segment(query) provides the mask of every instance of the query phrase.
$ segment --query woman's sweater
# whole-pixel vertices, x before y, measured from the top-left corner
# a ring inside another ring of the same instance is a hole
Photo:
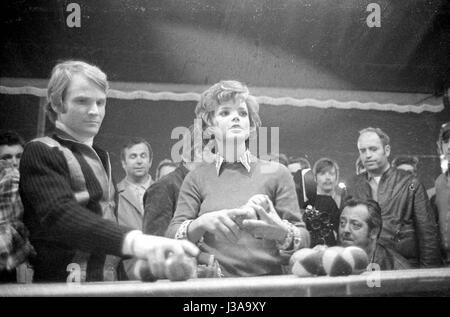
[[[180,225],[186,220],[195,219],[208,212],[241,207],[255,194],[264,194],[269,196],[280,217],[297,226],[301,231],[302,247],[309,247],[309,235],[303,223],[296,196],[295,187],[292,176],[287,168],[281,164],[254,159],[249,172],[241,163],[223,163],[218,173],[214,164],[206,164],[198,168],[187,175],[182,185],[175,213],[167,232],[168,237],[174,237]],[[274,240],[255,239],[248,233],[243,231],[239,241],[235,244],[217,239],[214,234],[206,232],[199,246],[202,251],[213,254],[221,265],[222,273],[226,276],[255,276],[282,273],[282,265],[286,264],[287,256],[281,256]]]

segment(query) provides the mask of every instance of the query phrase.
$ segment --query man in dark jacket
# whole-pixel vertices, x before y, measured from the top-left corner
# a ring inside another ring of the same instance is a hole
[[[46,282],[85,281],[95,281],[107,279],[104,268],[106,256],[133,257],[147,260],[151,271],[155,277],[163,277],[166,260],[169,254],[182,255],[186,253],[196,256],[199,251],[195,246],[185,241],[177,241],[161,237],[145,235],[139,230],[119,225],[115,213],[115,195],[108,153],[96,146],[93,141],[101,126],[105,113],[108,84],[106,76],[98,67],[79,61],[66,61],[55,66],[48,84],[48,116],[55,124],[57,130],[50,136],[34,140],[25,146],[20,166],[21,177],[19,186],[24,208],[24,221],[30,232],[30,239],[38,254],[33,260],[35,281]]]
[[[199,124],[191,125],[188,130],[183,130],[182,153],[180,157],[173,157],[174,162],[179,162],[179,166],[172,172],[161,178],[151,185],[146,191],[144,197],[144,203],[143,232],[151,235],[164,236],[176,209],[179,192],[184,179],[189,172],[195,169],[204,162],[211,162],[213,159],[211,149],[212,142],[208,144],[209,139],[203,139],[200,137],[197,141],[196,136],[201,135],[201,132],[196,132],[196,129],[201,131],[201,122],[193,121]],[[185,147],[186,143],[190,145]]]
[[[357,143],[360,156],[365,168],[366,172],[356,176],[350,181],[348,188],[348,195],[356,198],[365,200],[372,199],[378,202],[382,210],[383,226],[380,242],[393,249],[406,258],[413,267],[435,267],[441,265],[441,258],[439,250],[439,231],[424,187],[415,176],[410,173],[391,167],[388,160],[390,153],[390,140],[387,134],[378,128],[367,128],[360,131],[360,135]]]

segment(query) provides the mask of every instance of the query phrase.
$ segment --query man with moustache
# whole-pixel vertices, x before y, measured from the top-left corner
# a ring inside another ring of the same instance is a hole
[[[95,281],[106,280],[105,262],[107,254],[124,258],[136,257],[147,261],[153,275],[157,277],[164,276],[165,263],[170,254],[196,256],[199,251],[197,247],[186,241],[177,241],[161,237],[146,235],[139,230],[119,225],[117,221],[115,205],[115,191],[112,182],[109,154],[94,144],[94,138],[99,130],[105,115],[108,84],[106,74],[97,67],[84,62],[71,60],[57,64],[53,69],[47,91],[49,102],[47,112],[49,118],[55,125],[55,131],[49,136],[36,139],[26,145],[22,157],[20,167],[20,192],[24,208],[24,221],[30,232],[30,239],[38,254],[32,261],[34,269],[34,282]]]
[[[380,205],[382,213],[383,227],[380,237],[381,242],[399,253],[407,259],[412,267],[421,268],[436,267],[442,264],[439,249],[439,231],[433,215],[433,212],[424,187],[415,176],[408,172],[391,167],[388,160],[391,148],[389,136],[380,129],[370,127],[360,131],[360,135],[357,144],[360,156],[366,171],[352,178],[348,187],[348,195],[363,200],[373,199]]]

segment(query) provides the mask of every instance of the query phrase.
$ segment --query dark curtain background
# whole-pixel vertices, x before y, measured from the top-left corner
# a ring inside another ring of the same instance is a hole
[[[450,18],[448,1],[402,0],[397,1],[381,0],[375,2],[381,6],[381,28],[369,28],[366,23],[368,0],[330,0],[324,1],[302,0],[234,0],[94,1],[10,1],[1,1],[1,28],[0,77],[48,78],[51,69],[58,60],[72,58],[82,59],[99,65],[113,81],[210,85],[222,79],[237,79],[245,82],[250,86],[340,90],[385,91],[442,95],[450,74]],[[439,171],[435,142],[440,124],[450,119],[448,108],[440,113],[425,112],[420,114],[377,111],[261,106],[261,115],[264,125],[280,127],[280,151],[290,156],[305,155],[312,163],[323,155],[336,159],[341,167],[341,176],[345,180],[352,174],[357,153],[355,144],[359,129],[369,126],[379,126],[392,137],[392,155],[407,154],[419,155],[420,161],[419,174],[428,188]],[[158,161],[170,155],[170,148],[177,140],[170,140],[170,133],[175,126],[188,126],[192,121],[194,102],[147,101],[141,100],[130,101],[110,99],[103,127],[97,139],[111,152],[117,179],[123,176],[118,159],[121,145],[129,136],[143,136],[151,142],[155,155],[152,173]],[[38,97],[0,95],[0,128],[16,129],[29,139],[35,136],[38,110]],[[79,3],[81,10],[81,28],[69,28],[66,23],[68,3]]]

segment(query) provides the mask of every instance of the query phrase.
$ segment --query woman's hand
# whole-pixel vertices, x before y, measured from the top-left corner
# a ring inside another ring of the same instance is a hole
[[[267,213],[275,213],[278,217],[278,215],[274,207],[272,202],[268,196],[263,194],[256,194],[251,197],[248,201],[245,206],[254,210],[254,215],[255,213],[256,218],[258,218],[255,207],[259,207],[263,209]]]
[[[275,209],[271,200],[265,195],[254,195],[246,205],[254,209],[259,219],[260,220],[249,219],[243,220],[242,227],[256,238],[261,238],[270,240],[274,240],[279,242],[283,242],[288,232],[288,227],[279,216]]]
[[[239,226],[235,220],[241,217],[245,217],[247,214],[247,210],[239,208],[234,209],[227,209],[206,213],[201,216],[194,222],[204,230],[214,235],[218,238],[224,241],[228,241],[229,243],[236,244],[240,238],[241,234],[241,230]]]

